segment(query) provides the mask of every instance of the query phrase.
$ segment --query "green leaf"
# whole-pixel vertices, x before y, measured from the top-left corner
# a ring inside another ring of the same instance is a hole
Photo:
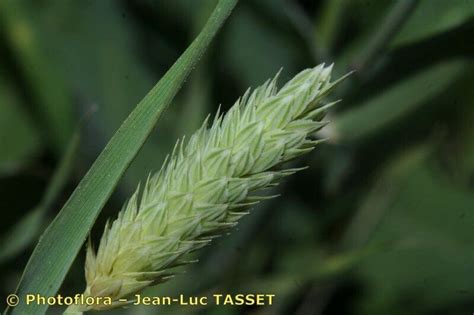
[[[137,39],[139,33],[131,18],[123,18],[121,4],[115,0],[89,2],[79,1],[68,2],[62,1],[51,1],[50,5],[40,12],[41,27],[38,31],[45,40],[47,45],[56,48],[50,52],[60,68],[67,69],[67,79],[77,92],[82,113],[93,104],[99,109],[90,119],[88,130],[96,130],[93,137],[88,139],[87,146],[92,149],[87,156],[88,160],[96,157],[113,134],[139,101],[156,83],[156,77],[161,77],[180,53],[173,50],[173,54],[165,53],[165,49],[150,48],[149,54],[155,55],[158,49],[159,60],[168,66],[156,68],[150,60],[145,61],[136,48],[139,43]],[[120,182],[120,188],[126,191],[133,190],[139,180],[146,176],[150,169],[150,165],[155,165],[157,160],[164,159],[164,152],[168,152],[167,139],[160,139],[162,131],[168,134],[169,130],[164,125],[176,108],[183,110],[177,106],[173,106],[167,112],[166,118],[161,121],[157,131],[158,136],[151,136],[142,148],[140,155],[135,158]],[[149,45],[153,46],[162,40],[158,36]],[[173,146],[175,137],[171,138],[169,146]],[[199,32],[189,39],[191,41]]]
[[[67,80],[73,84],[81,104],[96,104],[99,109],[91,118],[88,124],[92,130],[97,130],[93,138],[89,139],[88,147],[93,148],[87,157],[95,157],[141,98],[156,83],[155,78],[162,76],[181,52],[174,41],[183,40],[179,37],[167,38],[160,32],[153,33],[153,41],[149,43],[145,39],[140,40],[142,32],[150,32],[150,28],[140,28],[130,17],[133,13],[123,13],[122,3],[112,0],[87,2],[79,1],[72,2],[54,1],[40,12],[40,31],[47,45],[56,48],[50,51],[60,68],[67,69]],[[199,105],[213,103],[205,100],[209,94],[205,89],[206,85],[210,86],[212,75],[201,73],[207,69],[205,60],[201,60],[184,89],[175,99],[153,134],[148,139],[137,156],[127,170],[120,183],[120,191],[131,193],[136,187],[136,183],[147,176],[150,170],[163,160],[167,152],[172,150],[176,139],[188,131],[194,131],[210,110]],[[166,2],[152,0],[148,3],[144,1],[142,10],[150,11],[150,19],[154,17],[159,20],[171,17],[180,21],[178,25],[189,32],[189,41],[198,35],[218,1],[212,0],[205,0],[198,2],[185,0]],[[143,60],[143,56],[136,47],[147,46],[147,60]],[[187,91],[196,91],[188,97]],[[167,133],[167,137],[160,136]]]
[[[356,70],[360,70],[365,68],[370,64],[376,64],[378,55],[384,50],[386,46],[397,33],[416,6],[417,2],[413,0],[402,0],[394,3],[386,15],[381,20],[380,24],[374,29],[369,38],[361,50],[359,54],[352,63]]]
[[[326,0],[323,5],[320,17],[316,21],[316,25],[315,29],[316,37],[326,49],[331,50],[333,47],[334,43],[338,36],[339,31],[344,22],[343,17],[349,3],[349,1],[345,0]]]
[[[118,130],[86,174],[61,211],[42,236],[29,261],[19,285],[17,292],[21,299],[27,294],[32,292],[45,296],[53,296],[58,290],[94,222],[103,206],[113,191],[124,172],[135,156],[152,130],[158,119],[172,100],[218,30],[229,15],[238,0],[221,0],[212,14],[203,30],[196,39],[152,90],[145,97],[131,113]],[[26,305],[23,300],[16,308],[6,310],[6,313],[19,314],[44,314],[47,309],[48,305]]]
[[[449,1],[443,0],[431,0],[429,1],[420,1],[412,17],[407,22],[392,43],[392,47],[401,46],[425,39],[458,26],[470,18],[474,16],[474,1],[454,0]]]
[[[335,129],[336,137],[344,141],[356,141],[372,135],[423,105],[443,91],[456,79],[461,75],[467,63],[462,60],[455,60],[438,64],[401,82],[361,104],[337,116],[333,125]]]
[[[71,173],[79,146],[80,142],[80,131],[77,130],[70,141],[68,146],[40,202],[36,207],[32,209],[9,229],[2,233],[0,240],[0,264],[20,253],[28,246],[38,239],[41,229],[46,224],[46,216],[47,212],[52,206],[63,189]]]
[[[34,241],[38,234],[44,222],[42,207],[35,207],[25,215],[11,228],[4,232],[0,240],[0,263],[4,263],[18,254]]]

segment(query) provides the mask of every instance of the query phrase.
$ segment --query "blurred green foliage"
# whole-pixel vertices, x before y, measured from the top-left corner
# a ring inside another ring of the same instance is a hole
[[[471,314],[474,310],[472,270],[474,263],[474,64],[474,0],[420,0],[416,1],[338,0],[245,0],[240,3],[128,171],[118,191],[113,195],[91,235],[96,239],[108,217],[115,215],[126,197],[149,172],[157,169],[177,138],[194,130],[207,114],[216,112],[219,103],[226,110],[249,86],[255,86],[284,68],[281,81],[319,62],[335,63],[337,74],[357,70],[336,93],[343,100],[330,115],[331,124],[320,135],[332,139],[303,162],[311,167],[276,189],[283,197],[263,204],[246,217],[232,235],[220,239],[195,256],[201,261],[186,270],[187,274],[147,292],[151,294],[208,294],[212,292],[260,291],[277,294],[275,305],[267,308],[213,307],[186,309],[175,307],[145,308],[110,311],[114,314],[332,314]],[[212,0],[105,0],[101,1],[5,0],[0,2],[0,205],[3,212],[2,231],[26,221],[51,220],[88,167],[136,103],[166,71],[200,29],[216,2]],[[72,138],[72,132],[80,121],[85,119],[80,150],[71,166],[71,175],[61,182],[40,219],[35,209],[44,203],[45,194]],[[8,257],[2,256],[2,297],[14,289],[37,237],[36,233],[24,251],[25,241]],[[64,295],[83,290],[82,253],[61,290]],[[9,238],[1,237],[2,248]]]

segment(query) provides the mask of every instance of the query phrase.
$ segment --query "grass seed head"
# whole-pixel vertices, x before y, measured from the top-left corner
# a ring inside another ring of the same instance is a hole
[[[276,83],[278,75],[253,91],[248,90],[225,115],[218,113],[209,127],[208,119],[192,136],[187,143],[183,140],[177,143],[172,153],[159,172],[149,177],[141,191],[137,190],[119,213],[118,218],[106,226],[97,251],[89,244],[87,251],[85,270],[87,283],[86,296],[111,296],[115,307],[122,304],[119,299],[127,297],[147,287],[168,280],[173,274],[173,267],[186,263],[185,259],[187,254],[208,244],[212,238],[234,226],[250,206],[265,198],[254,194],[259,190],[272,186],[282,178],[295,172],[291,169],[282,169],[279,165],[312,150],[318,142],[311,139],[311,135],[327,124],[321,121],[330,105],[321,101],[337,82],[330,82],[331,66],[320,65],[300,72],[279,90]],[[94,305],[91,309],[99,309],[107,307]]]

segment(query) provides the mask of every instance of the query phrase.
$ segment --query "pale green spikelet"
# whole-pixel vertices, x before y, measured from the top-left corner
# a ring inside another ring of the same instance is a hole
[[[184,140],[177,143],[173,152],[159,172],[147,179],[139,198],[139,188],[126,204],[114,222],[106,225],[97,253],[88,245],[85,270],[87,283],[86,296],[111,296],[114,302],[113,307],[124,304],[118,300],[129,296],[151,285],[165,281],[173,275],[172,267],[187,263],[185,259],[187,254],[208,244],[213,237],[234,226],[250,206],[264,199],[251,193],[272,186],[283,177],[294,173],[296,169],[277,169],[280,164],[312,150],[319,141],[308,138],[326,124],[321,120],[330,104],[323,104],[322,99],[337,82],[330,82],[331,67],[321,65],[301,72],[279,90],[275,84],[278,76],[251,92],[247,91],[224,116],[218,113],[209,129],[207,120],[186,144]],[[82,310],[107,308],[105,306],[93,306]]]

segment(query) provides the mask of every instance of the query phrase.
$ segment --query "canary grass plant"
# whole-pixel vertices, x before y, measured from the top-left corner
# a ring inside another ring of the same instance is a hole
[[[180,140],[160,171],[148,178],[142,189],[138,188],[112,223],[107,223],[96,252],[89,241],[86,258],[85,271],[87,286],[83,295],[93,297],[110,297],[113,303],[109,305],[73,305],[65,312],[74,313],[118,307],[130,303],[127,298],[149,286],[165,281],[172,276],[174,267],[188,263],[186,255],[209,244],[214,237],[235,226],[240,218],[246,214],[249,208],[267,197],[255,193],[276,184],[284,177],[297,172],[296,168],[284,169],[281,164],[311,151],[321,140],[311,139],[312,135],[327,124],[322,119],[330,106],[336,102],[324,103],[323,99],[340,80],[330,82],[331,66],[320,65],[301,72],[278,90],[277,85],[278,75],[253,91],[248,90],[225,115],[217,113],[210,127],[207,119],[188,141]]]

